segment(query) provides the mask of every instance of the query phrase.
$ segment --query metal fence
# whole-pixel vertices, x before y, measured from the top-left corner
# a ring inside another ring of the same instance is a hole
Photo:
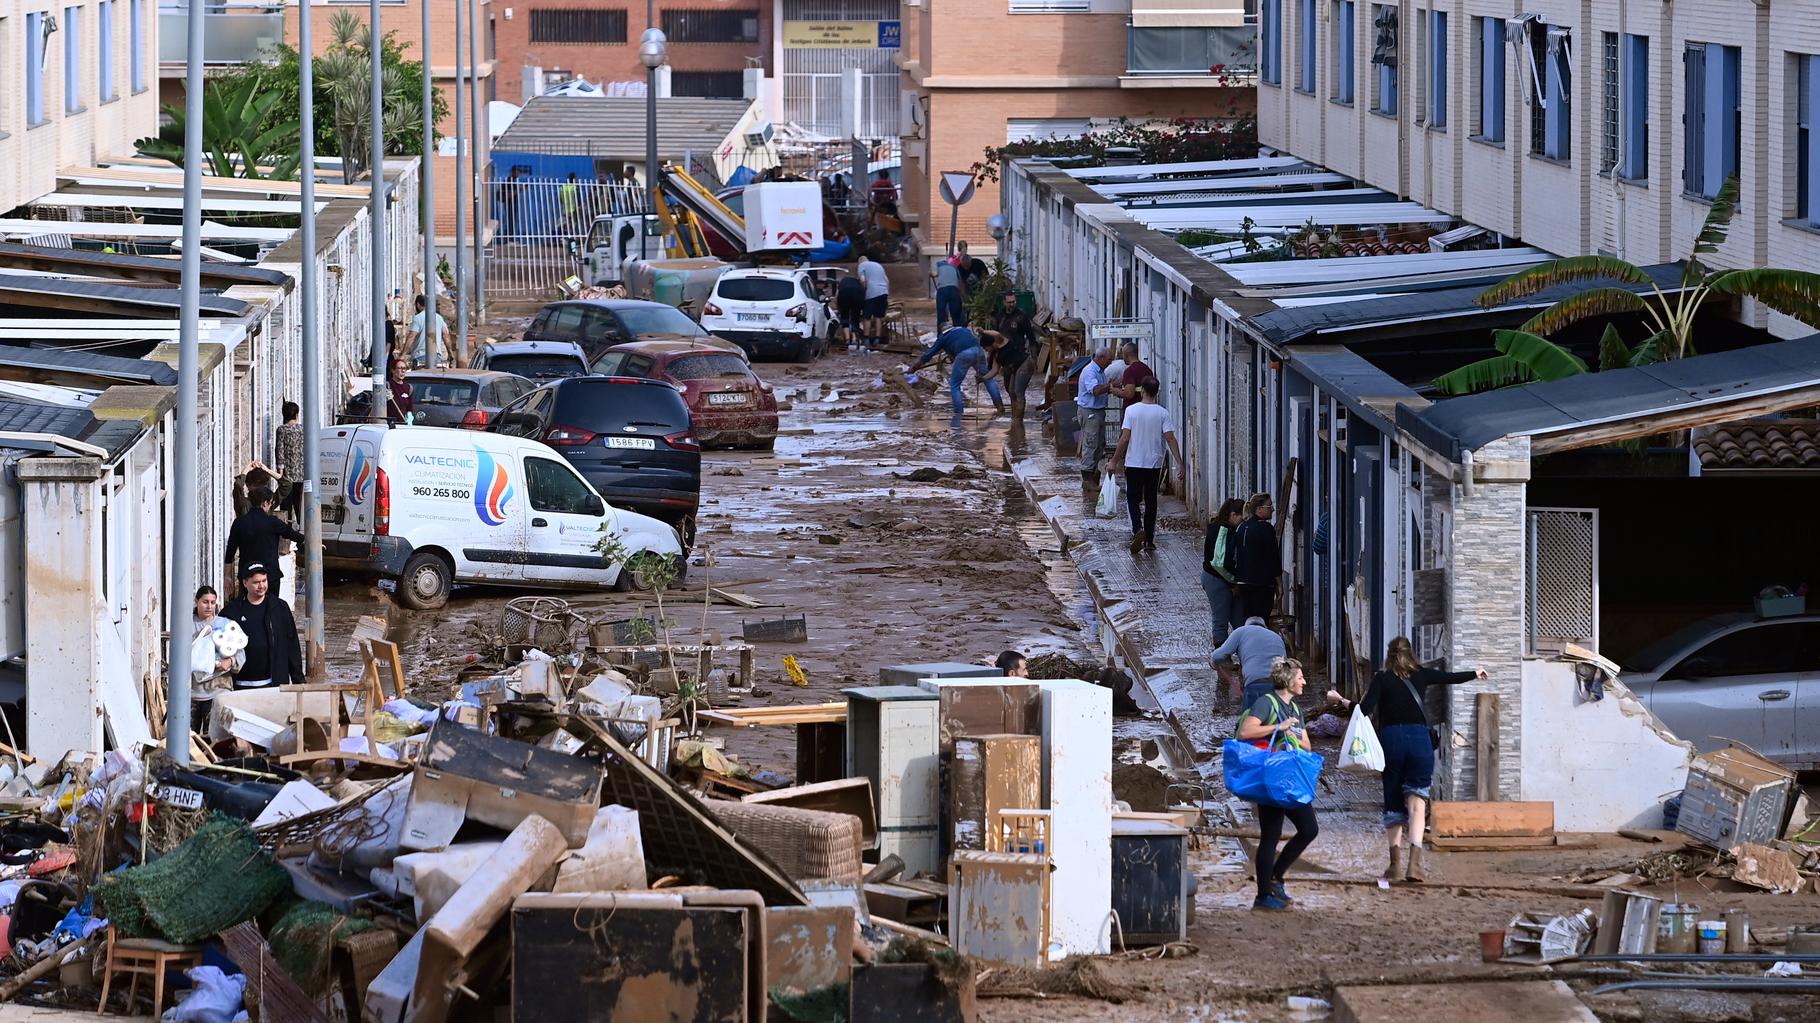
[[[484,202],[498,228],[486,253],[488,297],[508,300],[533,300],[549,297],[564,279],[578,272],[579,264],[570,246],[582,246],[596,216],[643,213],[648,205],[646,190],[640,185],[595,181],[512,178],[508,175],[487,183]]]
[[[1599,578],[1598,513],[1597,509],[1533,508],[1527,511],[1526,627],[1527,653],[1557,651],[1564,642],[1587,644],[1597,650],[1599,637]]]

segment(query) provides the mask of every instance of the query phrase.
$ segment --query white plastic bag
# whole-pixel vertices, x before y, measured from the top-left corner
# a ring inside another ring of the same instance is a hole
[[[1341,770],[1365,772],[1383,772],[1385,765],[1384,751],[1371,722],[1360,707],[1355,705],[1342,742],[1338,765]]]
[[[230,1023],[240,1016],[247,979],[244,975],[226,976],[221,969],[211,966],[200,966],[185,972],[194,985],[178,1004],[165,1011],[162,1017],[163,1023]]]
[[[1118,476],[1108,472],[1102,473],[1096,510],[1098,516],[1104,518],[1113,518],[1119,514],[1120,483]]]

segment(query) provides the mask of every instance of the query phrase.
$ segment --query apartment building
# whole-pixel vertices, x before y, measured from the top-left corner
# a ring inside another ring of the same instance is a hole
[[[1022,139],[1079,135],[1122,117],[1134,120],[1218,119],[1252,112],[1251,72],[1257,50],[1245,0],[902,0],[903,162],[902,202],[926,251],[940,251],[947,241],[949,215],[938,191],[941,172],[966,171],[983,158],[987,148]],[[988,182],[960,212],[959,234],[978,252],[993,251],[984,221],[1000,209],[998,187]]]
[[[153,0],[0,0],[0,215],[56,188],[59,168],[92,164],[104,157],[131,154],[134,140],[157,130],[157,20]]]
[[[1707,260],[1720,267],[1820,266],[1820,133],[1811,129],[1820,108],[1820,4],[1738,0],[1667,3],[1660,0],[1443,0],[1379,3],[1368,0],[1259,0],[1259,114],[1261,142],[1558,255],[1612,253],[1641,265],[1685,258],[1723,180],[1735,174],[1740,180],[1739,208],[1727,242]],[[1811,329],[1747,303],[1744,319],[1786,337],[1804,336]]]
[[[546,85],[579,78],[599,84],[646,82],[646,70],[637,56],[641,34],[651,26],[643,0],[534,0],[523,5],[501,6],[495,25],[499,55],[499,93],[506,100],[519,103],[530,97],[528,68],[540,68]],[[670,96],[706,98],[740,98],[743,94],[743,71],[761,65],[771,45],[774,3],[761,0],[658,0],[655,23],[668,37],[670,60]]]

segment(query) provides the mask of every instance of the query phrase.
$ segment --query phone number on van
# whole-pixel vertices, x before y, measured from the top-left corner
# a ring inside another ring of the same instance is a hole
[[[420,497],[449,498],[463,500],[471,499],[472,495],[471,490],[446,488],[424,487],[414,487],[412,491],[414,495]]]

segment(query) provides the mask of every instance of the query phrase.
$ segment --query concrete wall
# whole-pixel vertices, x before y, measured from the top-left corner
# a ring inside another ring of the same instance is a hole
[[[1670,734],[1621,683],[1607,683],[1603,701],[1579,702],[1573,663],[1525,658],[1521,666],[1523,735],[1519,799],[1554,802],[1556,827],[1560,831],[1606,832],[1625,827],[1660,827],[1662,800],[1682,790],[1694,747]]]

